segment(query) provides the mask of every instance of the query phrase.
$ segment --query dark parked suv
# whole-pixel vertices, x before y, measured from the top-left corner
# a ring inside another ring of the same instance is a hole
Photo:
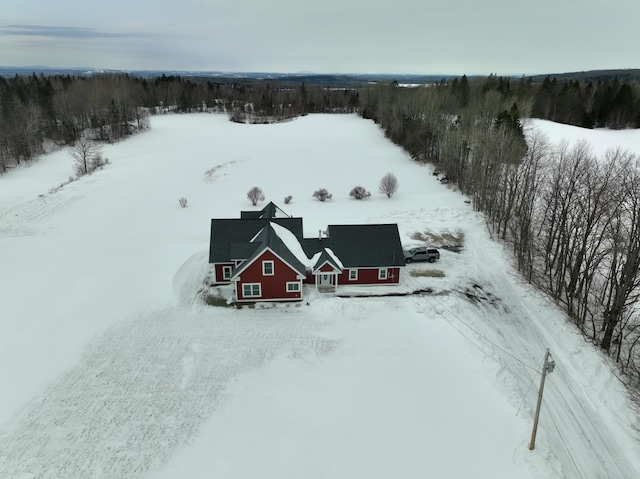
[[[427,261],[431,263],[435,262],[436,260],[440,258],[440,254],[438,250],[434,248],[421,247],[418,247],[407,250],[404,249],[405,263],[410,263],[420,261]]]

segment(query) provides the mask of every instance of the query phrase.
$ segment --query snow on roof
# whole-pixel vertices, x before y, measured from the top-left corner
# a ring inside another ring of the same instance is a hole
[[[311,261],[306,255],[299,241],[292,232],[276,223],[270,221],[270,226],[280,239],[294,256],[306,267],[312,267],[313,263]]]
[[[343,264],[340,260],[330,248],[325,248],[324,251],[326,251],[341,269],[344,269],[344,265]]]
[[[319,258],[322,253],[323,252],[319,251],[315,253],[311,259],[310,262],[311,265],[315,265],[317,262]]]

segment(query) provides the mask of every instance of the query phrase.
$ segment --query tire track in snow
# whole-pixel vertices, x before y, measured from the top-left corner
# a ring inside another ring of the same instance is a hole
[[[41,196],[35,199],[0,212],[0,237],[17,237],[32,236],[38,233],[38,227],[45,221],[61,213],[69,208],[80,197],[71,194],[67,191],[59,191],[49,195]]]
[[[563,368],[562,361],[558,361],[556,368],[546,382],[538,439],[545,435],[554,455],[562,465],[562,477],[582,479],[628,479],[640,477],[638,472],[621,449],[596,411],[591,409],[582,389]],[[500,272],[489,265],[502,260],[496,257],[501,246],[494,244],[495,250],[482,241],[475,244],[468,242],[469,274],[488,292],[501,299],[502,308],[486,303],[467,303],[465,319],[471,321],[475,328],[505,351],[499,351],[478,338],[482,350],[491,350],[487,354],[496,359],[509,371],[523,378],[531,377],[532,373],[521,361],[534,365],[539,363],[546,347],[550,347],[552,355],[564,349],[560,344],[556,349],[557,339],[538,322],[539,312],[530,311],[512,283],[524,280],[509,271]],[[537,389],[538,378],[535,383]]]
[[[254,315],[229,309],[210,309],[195,313],[186,308],[176,308],[147,315],[139,320],[118,324],[93,343],[80,363],[48,388],[43,395],[25,408],[13,421],[0,431],[0,477],[34,479],[123,479],[138,478],[164,464],[176,449],[188,443],[205,420],[224,403],[227,385],[234,377],[251,370],[278,356],[299,357],[328,354],[337,344],[314,334],[321,325],[292,313],[293,308],[277,308]]]

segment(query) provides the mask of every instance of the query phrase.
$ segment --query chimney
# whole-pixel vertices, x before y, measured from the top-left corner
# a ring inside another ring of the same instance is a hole
[[[319,232],[318,239],[321,240],[322,240],[322,230],[319,230]]]

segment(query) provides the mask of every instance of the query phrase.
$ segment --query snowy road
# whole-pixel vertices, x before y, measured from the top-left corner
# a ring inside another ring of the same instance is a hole
[[[453,303],[448,310],[451,323],[490,357],[502,364],[505,369],[505,381],[527,398],[524,403],[533,416],[545,348],[549,348],[556,365],[553,373],[547,376],[538,435],[538,445],[541,440],[548,441],[551,450],[547,452],[558,457],[563,471],[557,471],[558,477],[584,479],[588,478],[627,479],[640,477],[637,444],[620,444],[618,438],[611,433],[616,420],[608,424],[603,420],[603,402],[607,400],[606,387],[623,388],[616,380],[610,380],[608,384],[600,384],[596,378],[590,384],[590,376],[596,376],[598,367],[605,369],[604,365],[598,365],[583,351],[581,337],[564,324],[564,319],[553,306],[540,297],[512,271],[495,268],[495,264],[506,261],[501,246],[469,235],[465,253],[470,277],[475,285],[483,285],[477,296],[491,296],[491,302],[480,299],[461,304]],[[431,298],[432,303],[442,305],[442,300]],[[470,283],[467,290],[478,291]],[[581,378],[581,384],[576,383],[575,377]],[[630,462],[629,457],[635,458],[635,465]],[[630,427],[626,434],[634,434]]]

